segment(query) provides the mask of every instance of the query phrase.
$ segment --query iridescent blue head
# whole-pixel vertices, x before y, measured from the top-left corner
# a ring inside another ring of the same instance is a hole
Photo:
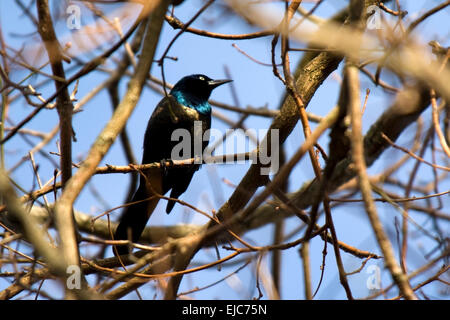
[[[195,74],[184,77],[176,83],[170,93],[170,94],[176,98],[179,103],[194,109],[203,114],[211,113],[211,107],[208,101],[209,98],[213,89],[232,80],[214,80],[202,74]]]

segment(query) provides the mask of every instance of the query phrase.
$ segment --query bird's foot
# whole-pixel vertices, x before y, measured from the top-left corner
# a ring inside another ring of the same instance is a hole
[[[174,163],[172,159],[163,159],[160,161],[160,165],[163,176],[164,176],[167,174],[168,168],[167,163],[168,161],[170,163],[169,167],[171,167],[175,164]]]

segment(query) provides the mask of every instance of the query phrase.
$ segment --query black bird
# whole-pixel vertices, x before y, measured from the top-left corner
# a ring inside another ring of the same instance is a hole
[[[159,102],[149,120],[144,139],[142,164],[158,162],[162,164],[171,159],[172,149],[181,142],[172,140],[172,133],[177,129],[186,129],[190,134],[190,153],[184,154],[178,159],[187,159],[202,156],[194,147],[194,138],[199,138],[199,132],[194,132],[194,128],[201,128],[200,139],[202,139],[204,132],[211,127],[211,107],[208,100],[213,89],[223,84],[230,82],[232,80],[213,80],[204,75],[197,74],[184,77],[178,81],[168,95]],[[144,177],[141,173],[139,186],[132,199],[132,204],[127,206],[122,214],[120,221],[114,235],[115,240],[129,240],[137,242],[159,200],[154,194],[165,194],[171,189],[170,198],[177,198],[185,192],[194,174],[199,168],[199,163],[187,166],[179,167],[165,167],[149,170]],[[120,255],[128,253],[128,246],[116,246],[117,252],[114,253]],[[169,200],[166,209],[167,214],[174,208],[175,201]],[[209,141],[209,136],[202,140],[201,149],[202,154]],[[194,125],[196,121],[202,121],[196,123],[202,126]]]

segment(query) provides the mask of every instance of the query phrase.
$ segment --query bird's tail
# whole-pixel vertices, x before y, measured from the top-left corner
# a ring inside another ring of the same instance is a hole
[[[127,206],[122,214],[119,224],[115,232],[114,237],[115,240],[131,240],[133,243],[138,241],[143,231],[148,220],[153,212],[159,201],[159,198],[154,192],[161,194],[161,179],[155,179],[154,175],[150,175],[148,179],[149,181],[146,183],[145,179],[141,179],[139,187],[135,193],[132,200],[132,204]],[[129,253],[128,245],[116,245],[117,254],[121,255]],[[151,188],[147,187],[149,182],[151,184]],[[112,251],[116,254],[115,250]],[[160,176],[160,174],[155,175]]]
[[[168,200],[168,202],[166,208],[166,213],[169,214],[172,210],[174,206],[176,203],[176,202],[172,200]]]

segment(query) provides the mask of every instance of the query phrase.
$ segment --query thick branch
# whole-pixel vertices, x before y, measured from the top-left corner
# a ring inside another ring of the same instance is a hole
[[[406,275],[402,270],[396,260],[393,248],[379,218],[375,203],[372,197],[372,191],[367,172],[364,154],[364,147],[362,134],[361,111],[359,92],[359,86],[358,69],[354,66],[348,63],[345,68],[346,75],[349,83],[349,108],[348,112],[351,118],[352,132],[351,136],[352,154],[352,159],[358,176],[358,180],[365,207],[375,235],[383,255],[385,263],[390,272],[393,279],[399,288],[401,293],[408,299],[417,299],[407,279]]]
[[[68,183],[66,189],[56,207],[56,212],[63,211],[68,211],[86,183],[95,172],[96,167],[109,149],[116,138],[123,128],[126,122],[137,103],[147,76],[151,66],[158,41],[167,5],[163,0],[160,5],[152,12],[150,20],[148,24],[141,57],[134,76],[130,81],[128,89],[123,99],[117,108],[113,116],[97,138],[87,157],[80,168]]]

